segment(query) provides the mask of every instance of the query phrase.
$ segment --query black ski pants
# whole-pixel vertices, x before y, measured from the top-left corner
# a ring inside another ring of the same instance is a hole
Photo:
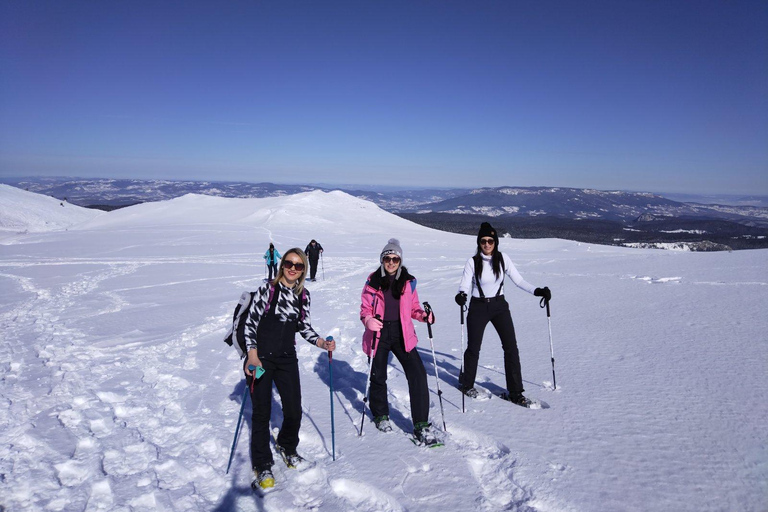
[[[378,346],[372,364],[370,388],[370,405],[372,416],[376,417],[389,414],[389,407],[387,397],[387,367],[390,352],[394,354],[402,366],[408,383],[411,407],[411,417],[414,424],[428,421],[429,409],[429,394],[426,371],[419,354],[416,348],[406,353],[402,332],[402,327],[400,321],[385,322],[379,336]]]
[[[468,388],[474,386],[483,336],[487,324],[491,322],[500,338],[504,354],[504,361],[507,391],[511,394],[516,394],[524,391],[521,373],[521,365],[514,327],[508,304],[503,295],[489,299],[471,298],[467,319],[468,344],[464,354],[464,367],[461,384]]]
[[[266,469],[272,466],[274,461],[270,447],[270,423],[272,399],[272,384],[276,386],[282,402],[283,422],[276,441],[289,454],[295,453],[299,442],[299,433],[302,415],[301,400],[301,390],[298,361],[294,358],[261,359],[265,373],[254,383],[251,395],[253,408],[252,419],[251,444],[251,455],[253,468],[259,470]],[[246,383],[250,386],[252,380],[249,376]]]
[[[273,280],[273,278],[277,276],[277,264],[276,262],[274,263],[268,263],[268,267],[269,275],[268,279],[269,281]]]
[[[308,259],[310,266],[310,279],[314,280],[317,272],[317,269],[319,257],[313,257],[315,258],[310,257]]]

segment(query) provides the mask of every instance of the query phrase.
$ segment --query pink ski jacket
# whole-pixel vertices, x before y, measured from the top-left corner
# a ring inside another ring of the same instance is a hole
[[[400,313],[405,349],[408,353],[415,348],[418,342],[413,322],[406,321],[410,318],[424,322],[425,311],[420,306],[419,298],[416,289],[417,280],[409,274],[400,297]],[[377,314],[383,318],[384,314],[385,304],[383,292],[380,288],[377,270],[369,276],[363,289],[361,297],[360,318],[364,325],[366,319]],[[372,344],[374,337],[374,332],[366,328],[362,340],[362,347],[365,355],[372,356]]]

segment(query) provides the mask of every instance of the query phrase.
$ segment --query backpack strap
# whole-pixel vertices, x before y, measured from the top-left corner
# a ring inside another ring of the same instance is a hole
[[[275,286],[272,284],[270,284],[269,292],[268,297],[267,303],[266,303],[263,315],[266,315],[270,308],[272,304],[274,295],[275,295]]]
[[[306,293],[306,289],[304,287],[300,296],[299,305],[299,315],[300,321],[304,321],[306,315],[305,314],[304,307],[307,301]]]

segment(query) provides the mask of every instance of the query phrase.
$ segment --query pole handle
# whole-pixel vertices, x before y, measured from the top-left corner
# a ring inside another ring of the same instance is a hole
[[[431,324],[428,320],[429,316],[432,312],[432,308],[427,301],[423,302],[424,309],[427,319],[427,324],[429,337],[431,338],[433,337],[432,332]]]
[[[547,307],[546,308],[547,313],[547,317],[551,317],[549,301],[542,297],[540,301],[540,307],[543,308]]]

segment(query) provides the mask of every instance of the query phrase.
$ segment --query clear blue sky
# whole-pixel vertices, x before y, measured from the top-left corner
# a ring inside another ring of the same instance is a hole
[[[768,194],[768,2],[764,0],[448,1],[158,1],[0,0],[0,177],[51,175],[421,186],[564,186],[675,192]]]

